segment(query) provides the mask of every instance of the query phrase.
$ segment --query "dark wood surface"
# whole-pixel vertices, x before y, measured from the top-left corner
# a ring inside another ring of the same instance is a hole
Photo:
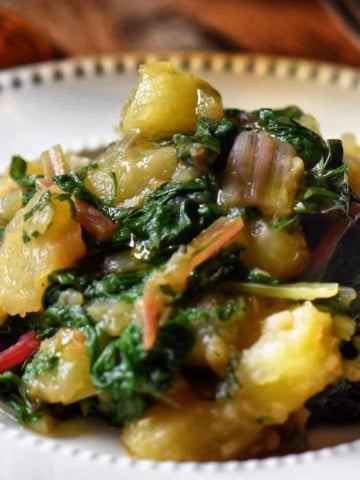
[[[127,51],[202,50],[213,50],[262,53],[278,55],[284,55],[335,62],[360,67],[360,0],[347,0],[331,2],[318,0],[300,1],[275,0],[67,0],[0,0],[0,69],[33,62],[79,55]]]

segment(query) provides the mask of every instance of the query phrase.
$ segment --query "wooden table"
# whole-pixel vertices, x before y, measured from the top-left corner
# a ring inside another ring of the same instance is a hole
[[[0,69],[33,62],[77,55],[146,50],[214,50],[263,53],[317,59],[360,67],[360,0],[327,1],[313,0],[295,2],[286,0],[144,0],[0,0]]]

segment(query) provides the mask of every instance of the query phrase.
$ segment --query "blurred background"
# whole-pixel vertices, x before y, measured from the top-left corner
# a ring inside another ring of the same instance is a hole
[[[230,52],[252,52],[320,60],[360,67],[360,0],[327,1],[323,0],[293,1],[281,0],[78,0],[0,0],[0,69],[42,61],[81,55],[133,51],[208,50]]]

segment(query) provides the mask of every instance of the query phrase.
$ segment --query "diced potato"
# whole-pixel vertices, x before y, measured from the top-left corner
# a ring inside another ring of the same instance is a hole
[[[40,400],[51,403],[60,403],[67,404],[72,403],[96,394],[96,391],[91,382],[89,374],[90,364],[85,341],[85,335],[80,331],[67,328],[61,329],[52,337],[43,341],[38,351],[31,362],[26,368],[24,378],[26,391],[30,398]],[[59,360],[52,365],[52,368],[42,367],[41,363],[51,355],[55,356]]]
[[[342,372],[341,357],[338,348],[338,339],[332,334],[332,319],[330,314],[319,311],[309,301],[291,310],[285,310],[271,315],[264,320],[262,335],[250,348],[244,350],[235,367],[234,372],[239,388],[232,398],[209,402],[190,397],[180,405],[158,404],[150,408],[143,418],[128,425],[123,432],[122,441],[131,454],[138,458],[181,461],[186,460],[200,461],[236,459],[246,455],[247,450],[262,434],[264,426],[282,424],[286,421],[290,414],[300,409],[309,398],[337,379]]]
[[[43,175],[44,171],[43,166],[41,162],[37,160],[26,161],[26,174],[29,175]]]
[[[110,336],[120,336],[123,331],[126,327],[135,317],[135,312],[133,304],[130,303],[123,300],[108,299],[104,300],[97,300],[95,301],[87,307],[87,311],[94,320],[94,321],[98,322],[102,329]]]
[[[3,196],[0,200],[0,225],[4,225],[15,215],[16,211],[20,209],[23,203],[22,200],[22,191],[19,189],[14,189]]]
[[[56,426],[57,422],[53,416],[51,414],[47,413],[42,413],[40,417],[35,421],[29,422],[26,423],[26,427],[32,431],[40,435],[49,436],[53,431]]]
[[[263,318],[283,308],[286,303],[279,299],[273,300],[244,294],[227,282],[224,286],[199,297],[194,304],[195,310],[208,317],[190,322],[195,336],[195,344],[187,359],[189,365],[209,367],[218,374],[222,373],[232,354],[237,351],[251,346],[260,337]]]
[[[19,189],[19,185],[11,177],[8,171],[0,175],[0,198],[1,198],[8,193],[12,192],[14,190]],[[29,175],[43,175],[43,169],[41,163],[38,161],[26,161],[26,173]]]
[[[348,168],[349,185],[352,190],[356,195],[360,196],[360,145],[357,143],[356,138],[353,134],[347,134],[343,136],[344,154],[344,162],[347,164]]]
[[[304,236],[301,230],[290,232],[285,229],[273,229],[269,223],[259,219],[244,228],[241,234],[241,241],[245,248],[241,253],[241,259],[249,269],[258,268],[265,271],[275,278],[282,281],[290,279],[297,276],[306,266],[309,260],[309,250]]]
[[[7,172],[0,175],[0,198],[18,188],[18,185],[10,176]]]
[[[3,241],[0,247],[0,305],[5,312],[12,315],[18,314],[22,316],[29,312],[39,311],[42,307],[42,296],[48,284],[47,276],[55,270],[72,266],[77,260],[85,255],[86,249],[82,238],[80,225],[73,219],[69,201],[55,198],[60,191],[57,187],[50,187],[48,200],[42,201],[44,190],[38,192],[26,206],[18,211],[6,227]]]
[[[158,144],[147,142],[148,143],[136,144],[124,149],[117,143],[109,147],[97,161],[98,168],[89,171],[85,181],[86,186],[94,193],[101,198],[109,200],[113,199],[116,204],[132,198],[135,204],[149,191],[159,187],[163,183],[170,180],[177,167],[178,163],[174,148],[169,146],[159,146]]]
[[[173,406],[158,404],[149,408],[148,412],[138,421],[131,423],[123,429],[122,438],[123,444],[130,454],[138,459],[150,459],[158,461],[212,461],[236,458],[243,449],[254,441],[259,432],[260,428],[253,419],[230,404],[227,410],[223,404],[201,400],[190,396],[185,404]]]
[[[273,314],[265,320],[261,337],[251,348],[244,351],[237,373],[240,383],[244,385],[244,389],[240,391],[239,397],[243,397],[246,390],[246,397],[251,399],[254,408],[264,409],[263,413],[273,417],[280,423],[284,422],[290,411],[295,411],[303,405],[307,398],[322,390],[326,385],[337,378],[341,373],[341,358],[338,348],[338,340],[333,331],[332,316],[328,313],[319,311],[310,302],[306,302],[293,310],[288,310]]]
[[[166,62],[160,62],[149,65],[145,65],[140,68],[140,79],[122,111],[121,128],[124,134],[134,130],[138,131],[141,136],[151,139],[168,138],[177,133],[190,133],[196,130],[197,119],[200,117],[219,118],[223,116],[222,102],[220,94],[206,82],[189,73],[177,70]]]

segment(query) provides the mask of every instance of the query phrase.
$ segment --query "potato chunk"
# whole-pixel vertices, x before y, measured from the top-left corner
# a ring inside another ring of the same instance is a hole
[[[230,378],[238,387],[232,397],[208,402],[189,396],[183,404],[175,407],[167,404],[152,406],[141,420],[127,425],[122,436],[123,443],[136,458],[150,458],[155,460],[196,461],[237,459],[245,455],[249,448],[260,438],[265,426],[283,424],[291,413],[301,408],[308,399],[341,375],[341,357],[337,346],[339,341],[332,332],[332,319],[330,314],[319,311],[309,301],[291,310],[285,310],[271,315],[265,319],[261,336],[252,346],[242,352]],[[222,388],[231,380],[225,378]]]
[[[4,311],[12,315],[18,314],[23,316],[29,312],[39,311],[42,307],[42,296],[48,284],[47,276],[53,271],[71,266],[85,254],[85,245],[82,239],[80,226],[72,217],[71,207],[69,201],[60,199],[57,195],[61,191],[56,187],[51,187],[51,189],[38,192],[26,206],[17,211],[12,220],[8,223],[0,249],[0,305]]]
[[[124,134],[134,130],[139,131],[140,135],[149,139],[169,138],[176,133],[190,133],[195,131],[198,117],[219,118],[223,117],[223,111],[221,97],[219,93],[205,81],[199,79],[193,75],[176,69],[166,62],[159,62],[149,65],[145,65],[140,68],[140,79],[122,112],[121,128]]]
[[[349,184],[351,189],[356,195],[360,196],[360,182],[359,178],[360,170],[360,145],[357,143],[356,138],[353,134],[347,134],[343,136],[344,151],[345,153],[344,159],[344,163],[346,163],[348,167],[348,172]]]
[[[279,280],[284,281],[295,277],[301,273],[307,265],[310,257],[310,253],[304,235],[300,229],[290,232],[285,229],[274,229],[269,222],[260,219],[245,227],[241,234],[241,241],[245,248],[241,253],[241,259],[249,269],[256,268],[260,268]]]
[[[90,380],[89,371],[90,364],[85,341],[85,337],[82,332],[68,328],[61,329],[52,337],[43,341],[39,349],[31,363],[26,368],[24,378],[26,390],[30,398],[42,400],[51,403],[60,403],[67,404],[75,402],[95,394],[96,392]]]
[[[178,160],[176,156],[174,148],[170,146],[160,146],[159,144],[147,142],[131,145],[125,149],[118,143],[111,145],[100,157],[97,161],[97,168],[89,171],[85,181],[86,186],[94,193],[101,198],[112,201],[116,204],[123,202],[130,199],[135,204],[148,192],[157,188],[163,183],[170,180],[178,165]]]

